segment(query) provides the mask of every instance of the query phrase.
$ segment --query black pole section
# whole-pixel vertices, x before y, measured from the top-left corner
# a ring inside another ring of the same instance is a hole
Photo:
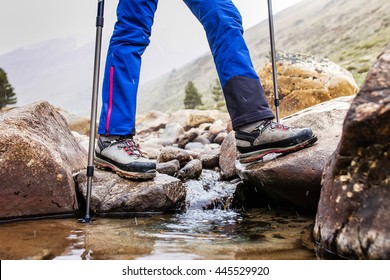
[[[102,39],[102,31],[104,23],[104,0],[98,0],[98,5],[96,23],[96,32],[95,49],[94,66],[93,79],[92,98],[91,107],[90,130],[90,134],[88,155],[87,176],[87,183],[86,206],[86,211],[84,219],[80,219],[79,221],[84,223],[88,223],[92,222],[90,214],[90,205],[92,186],[92,180],[94,173],[94,153],[96,130],[97,111],[98,103],[99,74],[100,68],[101,47]]]
[[[273,17],[272,4],[272,0],[268,0],[268,9],[269,27],[270,35],[271,55],[272,64],[273,84],[274,96],[274,100],[276,115],[276,120],[279,124],[279,101],[278,88],[277,79],[276,58],[275,44],[274,31]]]

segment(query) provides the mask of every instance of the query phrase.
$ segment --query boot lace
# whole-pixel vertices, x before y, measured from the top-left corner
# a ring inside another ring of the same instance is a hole
[[[115,140],[110,144],[116,144],[118,149],[123,149],[128,155],[132,156],[136,156],[137,158],[144,157],[146,157],[145,156],[141,150],[139,144],[135,142],[132,138],[122,138],[124,139]]]
[[[272,121],[270,121],[270,127],[271,129],[284,130],[286,131],[287,130],[291,128],[288,126],[283,125],[279,123]]]
[[[269,120],[264,122],[257,128],[259,129],[261,133],[266,130],[267,126],[268,127],[273,130],[282,130],[286,131],[291,128],[288,126],[286,126],[271,120]]]

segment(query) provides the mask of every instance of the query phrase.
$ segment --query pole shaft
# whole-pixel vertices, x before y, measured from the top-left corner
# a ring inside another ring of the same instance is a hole
[[[102,33],[104,18],[103,19],[104,5],[104,0],[98,0],[98,8],[96,22],[96,31],[95,48],[94,67],[93,76],[92,99],[91,104],[90,127],[90,134],[88,154],[87,179],[86,209],[85,220],[90,220],[90,205],[92,186],[92,180],[94,172],[94,153],[96,130],[98,100],[99,79],[100,69],[101,48],[102,38]]]
[[[268,8],[269,28],[270,35],[271,55],[272,68],[273,80],[274,100],[276,115],[276,121],[279,122],[279,100],[278,89],[277,78],[276,57],[275,43],[274,32],[273,13],[272,4],[272,0],[267,0],[268,2]]]

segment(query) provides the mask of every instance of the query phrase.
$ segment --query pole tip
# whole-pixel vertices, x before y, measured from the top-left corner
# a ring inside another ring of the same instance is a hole
[[[95,220],[88,216],[84,216],[86,217],[76,220],[80,223],[88,224],[93,223],[91,222]]]

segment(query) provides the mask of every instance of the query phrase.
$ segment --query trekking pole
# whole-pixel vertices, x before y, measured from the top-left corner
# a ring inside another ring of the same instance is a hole
[[[102,31],[104,23],[104,0],[98,0],[98,5],[96,23],[96,30],[95,51],[94,64],[93,81],[92,96],[91,109],[90,132],[89,144],[88,157],[88,162],[86,176],[87,174],[87,184],[86,207],[86,213],[84,219],[78,221],[85,223],[90,223],[92,220],[90,216],[90,205],[92,185],[92,181],[94,173],[94,152],[96,129],[98,99],[99,76],[100,66],[101,49],[102,35]]]
[[[276,57],[274,33],[273,14],[272,7],[272,0],[267,0],[268,2],[268,12],[269,24],[270,38],[271,54],[272,68],[273,80],[274,100],[276,115],[276,120],[279,124],[279,97],[278,93],[277,76],[276,61]]]

